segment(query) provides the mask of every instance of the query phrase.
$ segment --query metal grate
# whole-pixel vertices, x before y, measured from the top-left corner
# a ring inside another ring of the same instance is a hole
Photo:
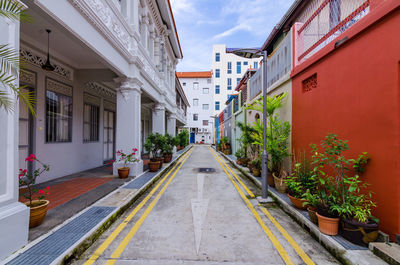
[[[201,173],[211,173],[216,171],[215,168],[198,168],[198,171]]]
[[[38,243],[19,255],[6,264],[9,265],[15,265],[38,264],[43,265],[50,264],[68,249],[105,218],[116,208],[114,207],[101,207],[95,206],[73,220]]]

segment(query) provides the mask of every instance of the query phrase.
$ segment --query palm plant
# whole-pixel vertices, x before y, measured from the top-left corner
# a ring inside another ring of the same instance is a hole
[[[24,92],[22,87],[17,87],[16,85],[20,71],[23,67],[23,62],[19,55],[19,53],[7,44],[0,44],[0,84],[2,85],[0,88],[0,107],[7,111],[12,111],[14,108],[14,102],[9,92],[13,92],[18,98],[24,102],[33,115],[34,114],[35,98],[32,92]],[[30,22],[31,18],[25,11],[23,5],[16,1],[10,0],[0,0],[0,16],[12,20]]]

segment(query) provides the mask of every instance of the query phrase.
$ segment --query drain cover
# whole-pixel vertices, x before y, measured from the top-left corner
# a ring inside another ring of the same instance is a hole
[[[199,168],[198,171],[202,173],[208,173],[215,172],[215,169],[213,168]]]

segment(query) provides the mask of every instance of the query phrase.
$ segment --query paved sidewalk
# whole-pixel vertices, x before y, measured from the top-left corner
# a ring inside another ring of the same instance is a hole
[[[147,264],[159,264],[166,265],[189,264],[197,265],[204,264],[230,264],[241,265],[284,264],[284,260],[275,246],[277,240],[287,252],[294,264],[304,264],[302,260],[296,253],[284,237],[258,208],[256,199],[251,199],[252,206],[257,208],[258,214],[262,215],[261,220],[272,232],[276,236],[276,240],[271,239],[257,221],[254,214],[244,202],[242,198],[207,146],[195,146],[188,159],[177,173],[172,175],[168,180],[151,198],[146,205],[142,208],[130,219],[132,214],[137,208],[132,207],[108,230],[101,237],[75,264],[84,264],[95,253],[100,255],[94,264]],[[266,207],[274,217],[316,264],[339,264],[322,246],[280,209],[273,204]],[[257,188],[248,183],[250,189],[255,193],[259,192]],[[106,248],[98,248],[103,244],[107,244]],[[120,226],[125,226],[121,231]]]
[[[150,172],[146,172],[142,175],[132,180],[128,179],[128,182],[118,189],[114,188],[114,192],[110,191],[100,197],[96,196],[97,189],[102,187],[109,182],[91,190],[94,192],[87,192],[80,196],[49,211],[53,211],[58,213],[60,209],[69,210],[68,206],[77,207],[82,200],[88,202],[87,197],[95,196],[96,200],[91,203],[91,206],[87,205],[84,210],[75,215],[75,209],[73,209],[74,215],[70,220],[64,221],[68,218],[59,221],[63,224],[57,226],[52,230],[47,230],[46,233],[30,243],[25,247],[6,260],[6,264],[31,265],[35,265],[58,264],[83,247],[98,236],[130,205],[159,177],[186,151],[191,147],[189,147],[176,153],[171,163],[165,164],[161,170],[155,173]],[[70,179],[63,182],[69,183]],[[39,227],[43,227],[44,223]]]

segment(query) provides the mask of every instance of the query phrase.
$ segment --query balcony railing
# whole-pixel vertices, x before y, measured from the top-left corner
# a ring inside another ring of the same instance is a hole
[[[300,22],[304,23],[298,31],[297,33],[300,37],[300,44],[295,44],[303,47],[297,59],[300,61],[308,58],[324,47],[366,15],[369,11],[369,0],[316,0],[311,1],[299,18]]]

